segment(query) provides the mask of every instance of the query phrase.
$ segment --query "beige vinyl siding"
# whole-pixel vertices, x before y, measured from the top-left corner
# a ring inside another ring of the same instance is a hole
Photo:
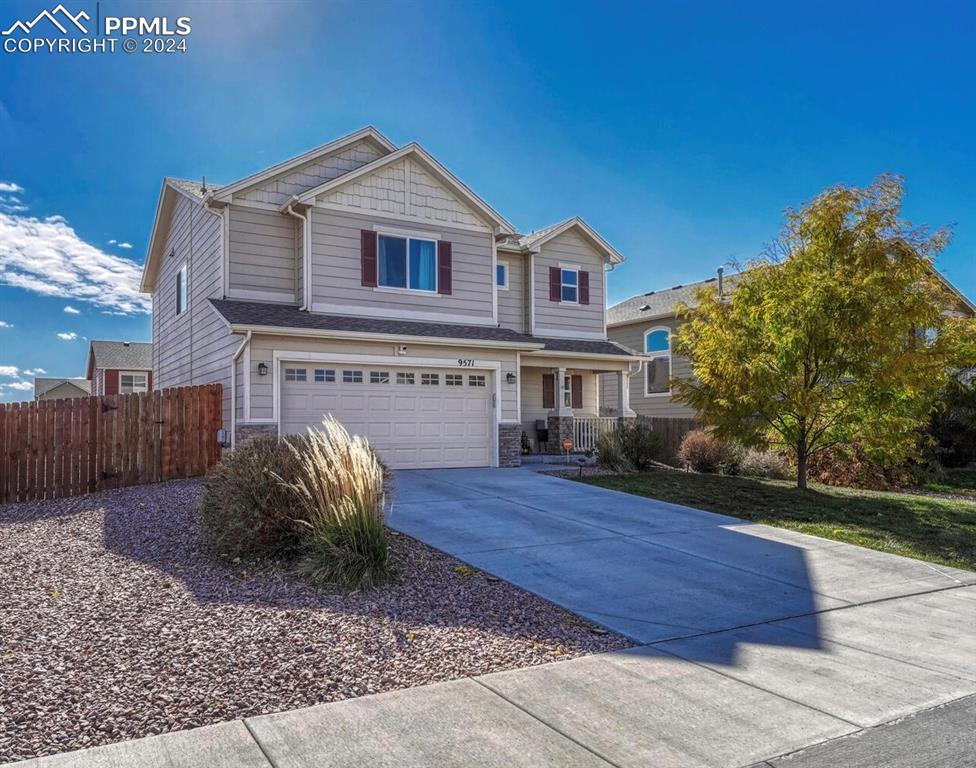
[[[573,230],[568,230],[542,246],[540,252],[534,256],[535,298],[535,334],[545,336],[548,331],[555,331],[553,335],[568,336],[576,332],[602,335],[604,331],[605,293],[604,263],[600,254]],[[549,267],[561,265],[574,265],[589,273],[589,305],[583,305],[549,301]]]
[[[293,196],[301,194],[387,154],[387,151],[370,140],[364,140],[351,146],[314,160],[264,183],[235,195],[235,199],[279,206]]]
[[[308,352],[325,354],[362,355],[361,366],[370,365],[369,356],[391,356],[394,346],[388,342],[370,342],[355,340],[337,340],[255,335],[251,343],[251,419],[271,419],[273,415],[273,378],[276,374],[273,363],[273,351]],[[508,384],[505,374],[518,372],[515,352],[485,348],[474,348],[461,345],[455,347],[408,344],[408,354],[398,359],[397,365],[411,367],[411,359],[436,358],[454,364],[458,358],[501,362],[500,381],[496,384],[500,400],[502,421],[513,421],[517,419],[518,405],[518,382]],[[310,369],[317,367],[355,368],[357,364],[347,363],[330,366],[309,361],[305,366]],[[258,376],[258,365],[263,362],[269,367],[269,374]],[[468,370],[458,367],[457,372],[467,375]],[[444,372],[455,372],[449,368]],[[426,367],[418,364],[416,368]]]
[[[403,158],[318,196],[317,202],[329,207],[404,218],[437,226],[452,226],[489,231],[489,225],[473,210],[439,182],[425,167],[409,158]]]
[[[63,383],[34,398],[39,401],[46,400],[67,399],[81,397],[87,397],[88,394],[75,385],[67,383]]]
[[[652,417],[691,418],[695,416],[694,410],[676,401],[667,394],[645,395],[645,380],[646,370],[643,366],[641,372],[630,378],[630,407],[636,414]],[[654,320],[615,327],[607,329],[609,339],[642,353],[644,349],[644,334],[652,328],[665,327],[673,330],[680,324],[673,317],[662,320]],[[613,376],[603,376],[601,383],[601,406],[605,408],[616,408],[616,384]],[[671,378],[690,378],[692,374],[688,358],[673,356],[671,363]]]
[[[386,317],[395,316],[410,320],[411,312],[444,317],[445,322],[490,321],[492,313],[492,243],[490,234],[449,228],[444,225],[436,228],[415,223],[345,212],[314,208],[312,212],[312,264],[311,268],[313,307],[316,311],[330,312],[330,307],[341,307],[343,312],[369,316],[378,308]],[[399,292],[361,286],[361,229],[373,230],[376,224],[396,230],[426,234],[452,243],[452,295],[442,295],[423,292]]]
[[[236,291],[257,291],[270,294],[269,299],[287,303],[296,303],[297,266],[297,244],[298,220],[274,211],[231,205],[229,213],[229,296],[234,297]],[[258,297],[241,292],[240,297],[251,300]]]
[[[241,338],[230,335],[226,326],[210,306],[208,299],[222,296],[222,219],[181,194],[175,206],[152,301],[153,385],[156,389],[218,382],[223,385],[224,407],[224,425],[230,427],[230,364],[232,355]],[[188,263],[188,310],[176,316],[176,274],[184,262]]]
[[[497,264],[507,266],[509,289],[497,288],[498,302],[498,324],[502,327],[510,328],[519,332],[526,332],[524,289],[524,271],[521,257],[504,255],[498,253]]]

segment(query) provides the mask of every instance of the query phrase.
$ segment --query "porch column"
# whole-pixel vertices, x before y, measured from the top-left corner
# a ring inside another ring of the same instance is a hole
[[[631,409],[629,400],[630,394],[630,371],[618,371],[616,375],[617,399],[617,414],[618,421],[622,421],[632,419],[636,417],[636,413]]]
[[[549,452],[561,453],[564,439],[574,440],[574,423],[572,407],[565,405],[565,396],[564,381],[567,374],[567,368],[552,368],[554,379],[554,406],[548,417],[547,423],[549,434]]]

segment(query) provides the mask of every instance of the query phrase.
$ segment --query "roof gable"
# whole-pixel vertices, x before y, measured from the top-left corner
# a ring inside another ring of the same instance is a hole
[[[366,146],[372,146],[376,155],[384,155],[395,151],[397,147],[373,127],[368,126],[364,128],[315,148],[300,155],[270,167],[216,190],[213,195],[214,200],[229,203],[233,196],[264,184],[270,180],[284,175],[296,173],[300,175],[303,168],[307,168],[323,157],[341,153],[360,144],[360,152],[366,157]],[[340,167],[339,173],[343,172]]]
[[[414,219],[424,219],[444,225],[471,228],[487,228],[510,235],[514,230],[512,225],[415,142],[375,161],[311,189],[298,196],[298,202],[309,205],[317,204],[332,207],[365,209],[374,213]]]
[[[147,342],[107,341],[93,340],[90,345],[87,375],[90,379],[95,369],[142,370],[152,370],[152,344]]]
[[[179,201],[184,199],[201,206],[204,199],[201,189],[192,182],[166,177],[163,181],[160,191],[145,259],[139,290],[144,293],[152,293],[159,262],[162,254],[160,252],[166,241],[173,215]]]
[[[34,393],[36,397],[49,393],[63,386],[76,389],[82,395],[86,395],[90,394],[90,383],[87,379],[67,378],[37,377],[34,380]]]
[[[574,217],[523,236],[519,240],[519,245],[525,250],[537,251],[544,245],[562,234],[571,230],[579,234],[602,254],[605,260],[612,264],[618,264],[624,262],[624,257],[617,251],[590,226],[579,217]]]

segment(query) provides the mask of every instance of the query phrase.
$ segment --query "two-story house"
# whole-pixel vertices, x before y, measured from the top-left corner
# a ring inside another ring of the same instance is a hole
[[[399,149],[373,128],[367,128],[220,188],[167,177],[162,186],[141,283],[153,300],[153,382],[157,388],[217,382],[225,386],[225,421],[235,445],[256,435],[301,433],[331,413],[354,433],[363,434],[393,468],[517,466],[523,430],[535,442],[537,421],[544,423],[555,451],[599,418],[599,375],[618,391],[619,417],[629,416],[629,378],[640,370],[641,356],[606,339],[606,275],[623,257],[586,223],[576,217],[524,236],[415,142]]]

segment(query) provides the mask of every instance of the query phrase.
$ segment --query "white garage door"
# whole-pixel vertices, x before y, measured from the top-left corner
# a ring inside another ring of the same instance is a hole
[[[353,434],[363,435],[391,468],[485,467],[491,463],[492,445],[491,373],[483,371],[463,372],[452,370],[405,367],[373,367],[320,363],[282,363],[281,420],[283,434],[302,434],[309,425],[319,425],[324,415],[331,413]]]

